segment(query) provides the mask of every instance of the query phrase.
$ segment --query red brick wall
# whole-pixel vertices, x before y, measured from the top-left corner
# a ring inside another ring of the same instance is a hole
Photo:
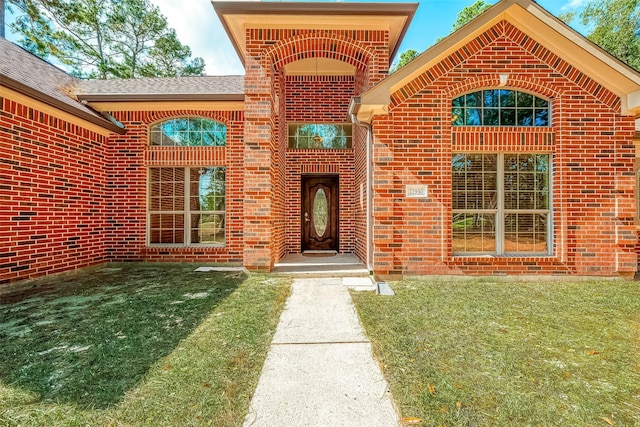
[[[355,80],[354,76],[287,76],[285,96],[286,108],[286,122],[298,122],[339,123],[350,122],[347,116],[349,102],[355,94],[354,88]]]
[[[354,155],[353,150],[296,150],[287,150],[286,158],[287,162],[287,173],[286,194],[287,198],[286,221],[286,253],[301,253],[301,207],[300,192],[302,175],[319,174],[339,174],[339,187],[340,191],[339,204],[339,252],[344,253],[355,253],[355,220],[354,215],[356,191],[354,180]]]
[[[91,131],[0,97],[0,207],[0,285],[8,282],[92,265],[106,260],[105,241],[106,230],[105,203],[106,176],[104,171],[106,159],[106,138]]]
[[[115,261],[145,260],[150,261],[187,261],[242,262],[243,238],[243,175],[243,114],[239,112],[208,112],[182,110],[155,112],[115,112],[111,114],[129,130],[126,135],[110,138],[107,163],[109,196],[106,207],[106,242],[109,259]],[[226,245],[222,247],[174,247],[146,246],[147,169],[156,166],[226,166]],[[227,147],[151,147],[148,143],[148,126],[158,121],[185,116],[207,117],[225,124],[227,128]]]
[[[620,116],[620,101],[612,94],[508,24],[503,22],[490,30],[392,96],[393,102],[390,115],[375,120],[375,213],[375,271],[381,274],[522,274],[543,272],[552,274],[631,275],[636,269],[633,188],[633,118]],[[453,257],[451,250],[451,158],[453,152],[542,152],[551,154],[553,166],[553,189],[554,249],[551,257]],[[500,86],[500,74],[509,74],[505,87],[533,92],[552,100],[552,127],[541,129],[521,128],[451,127],[451,100],[463,93]],[[428,184],[429,194],[426,199],[406,199],[404,195],[406,184]]]
[[[247,154],[245,161],[245,182],[252,197],[245,202],[245,239],[244,262],[249,268],[268,269],[285,252],[299,252],[299,215],[293,223],[291,209],[299,210],[299,179],[303,165],[298,162],[314,159],[318,173],[331,169],[346,174],[340,177],[340,186],[347,185],[354,186],[354,166],[357,162],[351,151],[325,156],[326,153],[285,153],[286,141],[286,123],[290,115],[294,120],[347,121],[348,92],[355,95],[354,87],[362,89],[382,80],[388,69],[388,31],[346,31],[271,29],[248,29],[247,34],[247,48],[245,84],[245,143]],[[356,77],[331,78],[329,83],[338,85],[332,93],[326,77],[311,78],[291,77],[286,80],[283,76],[284,67],[289,63],[312,57],[329,58],[346,62],[356,67]],[[341,250],[355,251],[353,215],[353,189],[341,195]],[[322,104],[309,108],[309,103],[298,103],[300,89],[309,99],[323,99]],[[300,79],[307,85],[295,87]]]
[[[339,174],[340,204],[339,218],[340,252],[354,253],[354,196],[354,150],[315,150],[293,149],[286,152],[286,253],[300,253],[301,249],[301,176],[307,174]],[[286,113],[286,122],[295,122],[342,123],[346,122],[349,102],[354,93],[354,76],[287,76],[285,93]]]

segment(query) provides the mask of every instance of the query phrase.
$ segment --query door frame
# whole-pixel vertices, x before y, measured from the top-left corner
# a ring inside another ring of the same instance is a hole
[[[331,179],[335,182],[334,202],[336,205],[336,209],[329,209],[329,216],[334,211],[335,219],[335,242],[332,249],[325,249],[328,251],[332,251],[339,252],[340,246],[340,174],[330,173],[328,174],[304,174],[300,175],[300,194],[299,198],[300,214],[300,252],[302,253],[311,249],[306,247],[305,236],[305,196],[305,185],[307,180],[315,178],[324,178]]]

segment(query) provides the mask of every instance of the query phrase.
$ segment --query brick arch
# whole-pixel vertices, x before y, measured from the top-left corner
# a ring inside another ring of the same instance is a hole
[[[548,98],[557,98],[561,95],[561,91],[555,89],[550,87],[537,79],[531,78],[527,76],[517,75],[510,75],[504,84],[501,83],[500,76],[496,75],[489,75],[465,80],[459,83],[449,86],[445,92],[447,97],[454,98],[458,96],[472,91],[491,88],[518,89]]]
[[[338,60],[349,64],[362,71],[367,71],[368,66],[375,53],[370,49],[358,41],[334,34],[315,33],[304,34],[298,35],[281,41],[265,52],[264,58],[271,60],[273,67],[277,70],[282,69],[285,65],[299,60],[318,57]]]
[[[227,114],[221,114],[217,112],[213,112],[192,110],[182,110],[178,111],[160,111],[150,112],[143,120],[145,124],[149,127],[162,121],[180,118],[193,117],[209,119],[220,123],[228,127],[233,119]]]

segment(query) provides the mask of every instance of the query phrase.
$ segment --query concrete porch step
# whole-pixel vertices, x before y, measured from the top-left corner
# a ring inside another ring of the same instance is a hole
[[[275,263],[272,273],[277,274],[289,275],[297,277],[369,277],[369,272],[364,264],[354,254],[290,254],[285,256],[279,261]]]

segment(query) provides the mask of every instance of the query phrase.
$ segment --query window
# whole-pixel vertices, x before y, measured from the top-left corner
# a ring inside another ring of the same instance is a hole
[[[288,147],[291,149],[347,149],[352,147],[352,125],[347,123],[339,124],[330,124],[298,123],[298,124],[288,124]]]
[[[183,118],[176,118],[158,123],[150,127],[150,143],[154,146],[226,146],[226,125],[206,118],[190,117]]]
[[[226,188],[224,167],[202,167],[180,168],[162,167],[149,169],[148,234],[150,244],[175,245],[185,246],[194,245],[225,245],[225,196]]]
[[[550,167],[548,154],[454,154],[452,165],[452,213],[453,254],[490,254],[497,255],[520,254],[550,254],[551,225],[550,218]]]
[[[505,89],[489,89],[466,94],[452,100],[452,126],[549,126],[550,109],[548,101],[528,93]]]

